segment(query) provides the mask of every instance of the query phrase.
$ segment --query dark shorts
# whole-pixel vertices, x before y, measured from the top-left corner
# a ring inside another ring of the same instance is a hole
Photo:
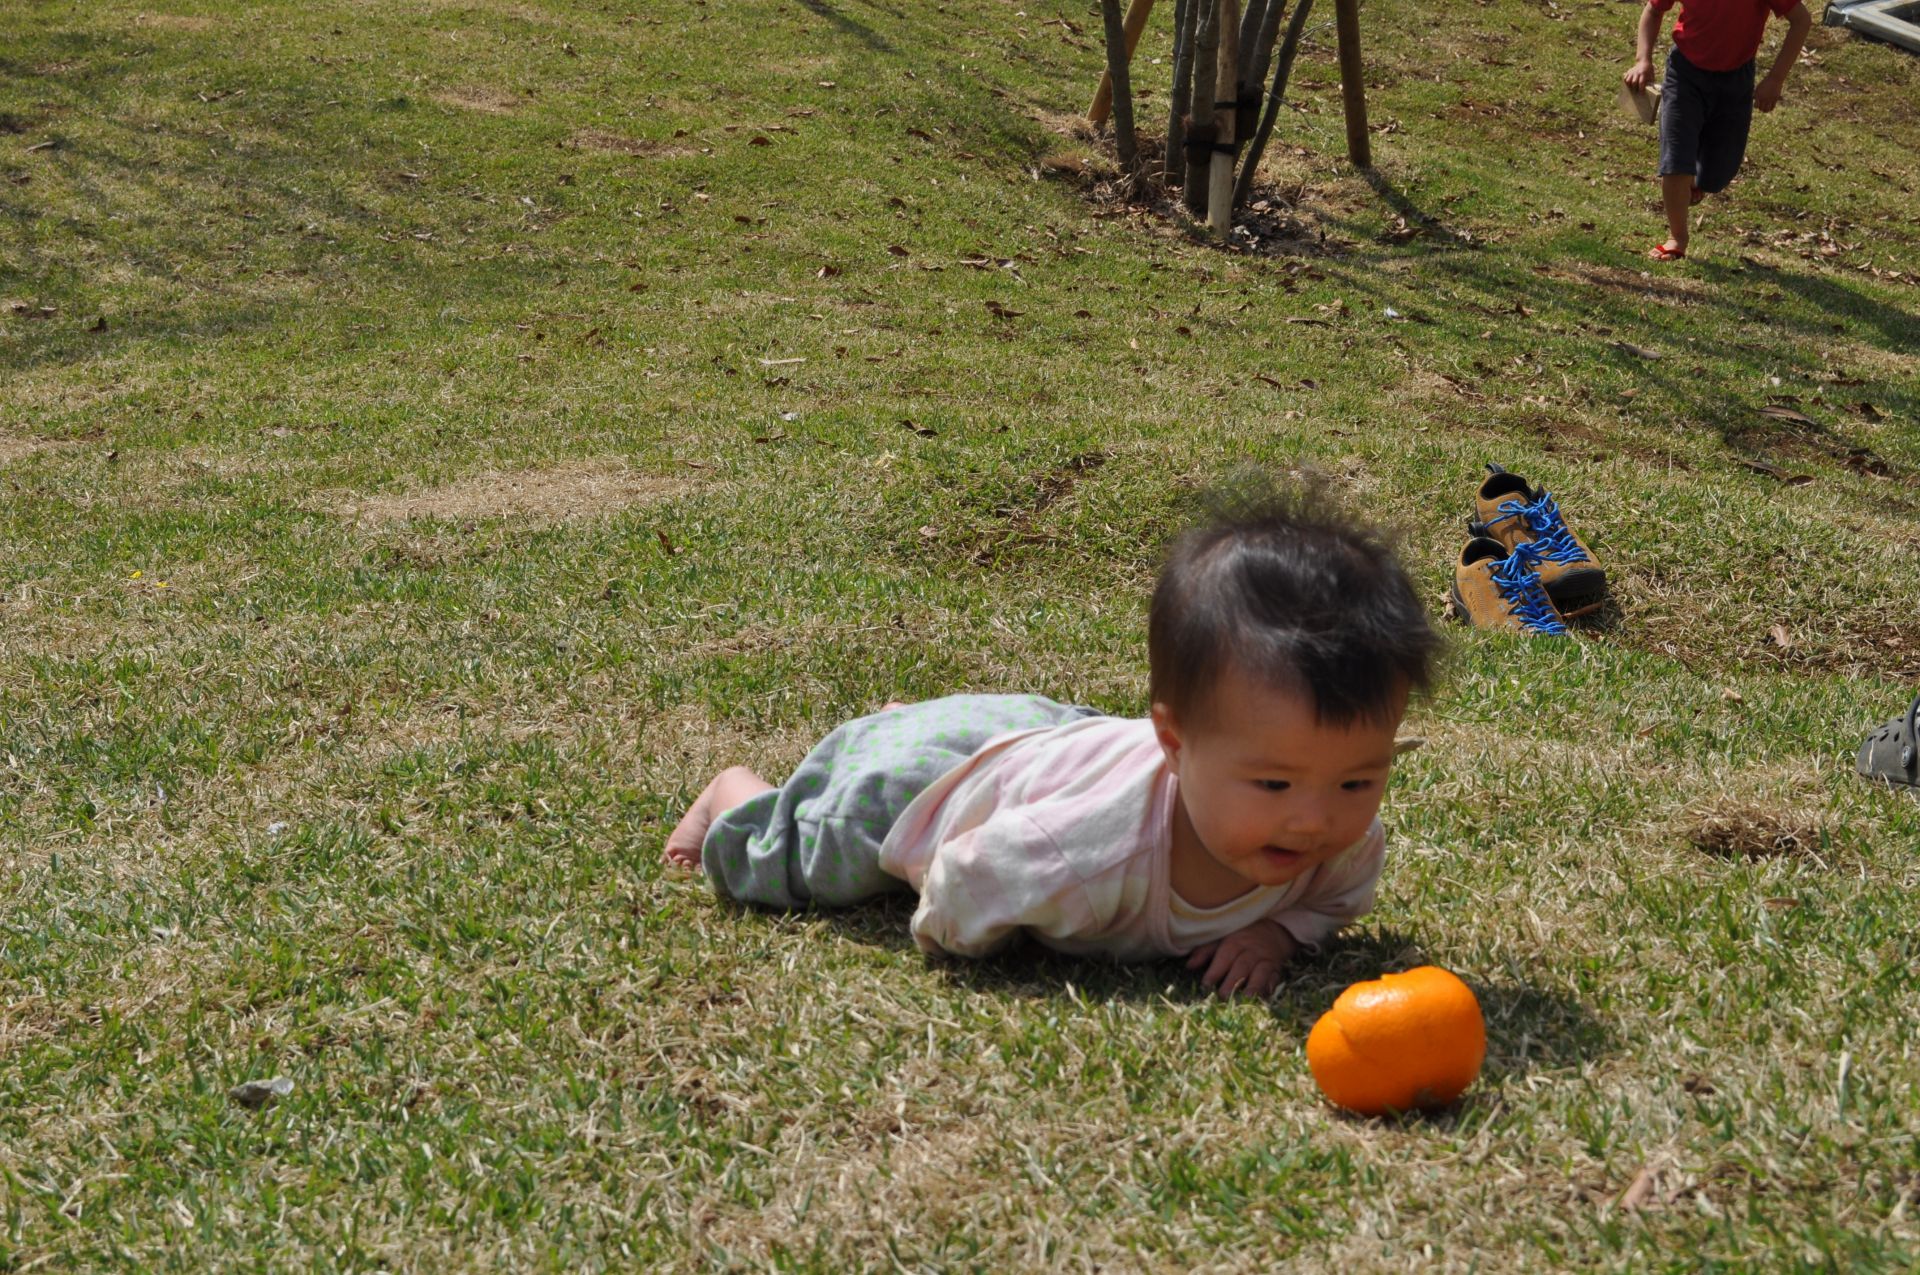
[[[1743,161],[1753,109],[1755,70],[1753,62],[1729,71],[1704,71],[1691,64],[1677,48],[1670,51],[1662,91],[1660,122],[1660,175],[1694,175],[1696,187],[1705,192],[1721,192],[1732,180]]]

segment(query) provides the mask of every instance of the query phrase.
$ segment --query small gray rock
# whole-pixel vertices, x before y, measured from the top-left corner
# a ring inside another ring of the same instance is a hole
[[[292,1093],[295,1083],[289,1078],[278,1076],[266,1080],[251,1080],[235,1086],[228,1091],[229,1098],[237,1104],[250,1109],[261,1109]]]

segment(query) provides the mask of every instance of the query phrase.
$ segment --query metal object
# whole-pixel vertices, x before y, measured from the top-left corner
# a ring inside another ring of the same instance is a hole
[[[1830,0],[1823,16],[1823,25],[1843,26],[1867,36],[1895,44],[1914,52],[1920,52],[1920,0]]]

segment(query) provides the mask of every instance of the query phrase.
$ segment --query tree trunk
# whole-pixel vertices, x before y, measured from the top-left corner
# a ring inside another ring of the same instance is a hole
[[[1137,137],[1134,125],[1127,42],[1118,0],[1102,0],[1108,70],[1111,83],[1112,112],[1117,152],[1123,176],[1131,179],[1138,172]]]
[[[1280,108],[1307,19],[1313,7],[1313,0],[1296,0],[1296,5],[1280,50],[1262,121],[1244,160],[1236,191],[1236,203],[1244,202],[1247,198]]]
[[[1205,216],[1210,164],[1210,158],[1215,136],[1214,100],[1220,30],[1215,0],[1190,0],[1201,11],[1193,51],[1193,81],[1191,89],[1191,123],[1188,129],[1189,148],[1187,177],[1183,189],[1184,200],[1190,212],[1197,217]]]
[[[1175,24],[1174,74],[1168,118],[1162,181],[1169,187],[1182,184],[1186,173],[1185,145],[1185,117],[1189,110],[1192,77],[1191,73],[1192,25],[1197,0],[1176,0]]]
[[[1214,237],[1223,242],[1229,237],[1232,219],[1235,157],[1233,146],[1237,107],[1239,14],[1236,0],[1219,0],[1219,37],[1217,53],[1216,95],[1223,90],[1235,93],[1224,112],[1217,100],[1215,114],[1216,139],[1208,192],[1208,222]]]
[[[1256,47],[1257,38],[1264,21],[1264,16],[1271,3],[1279,3],[1281,0],[1247,0],[1246,8],[1241,16],[1238,31],[1239,68],[1236,81],[1243,88],[1254,82],[1249,74],[1251,67],[1251,57]]]
[[[1279,36],[1280,22],[1285,9],[1285,0],[1271,0],[1264,13],[1262,23],[1254,38],[1255,44],[1250,56],[1247,49],[1242,49],[1243,83],[1257,93],[1265,82],[1271,65],[1272,55]]]
[[[1335,0],[1338,43],[1338,58],[1342,80],[1342,91],[1349,158],[1357,167],[1366,168],[1371,166],[1359,31],[1358,0]]]
[[[1124,21],[1125,37],[1125,58],[1129,66],[1156,0],[1132,0]],[[1111,108],[1113,85],[1111,69],[1103,70],[1101,80],[1088,112],[1088,122],[1097,127],[1107,120]]]

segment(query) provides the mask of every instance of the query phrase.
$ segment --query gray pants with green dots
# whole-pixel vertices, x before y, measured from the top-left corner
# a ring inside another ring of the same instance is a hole
[[[714,819],[702,847],[702,863],[717,892],[733,899],[775,908],[849,904],[908,886],[879,867],[880,847],[897,818],[922,791],[998,734],[1059,725],[1098,714],[1093,710],[1026,695],[955,695],[851,720],[835,729],[808,753],[784,785],[758,795]]]

